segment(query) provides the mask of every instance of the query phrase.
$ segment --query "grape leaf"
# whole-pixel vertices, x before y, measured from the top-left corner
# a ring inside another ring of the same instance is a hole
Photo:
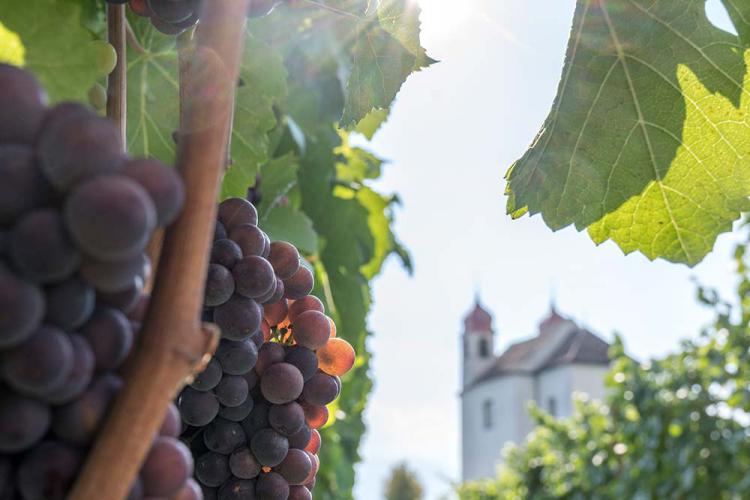
[[[658,258],[695,265],[710,251],[719,233],[729,230],[742,211],[750,209],[750,141],[748,137],[750,97],[746,58],[750,57],[736,37],[713,26],[705,16],[704,2],[686,1],[654,2],[643,0],[578,0],[561,82],[551,112],[529,150],[511,167],[507,175],[508,212],[515,216],[541,213],[547,225],[556,230],[572,224],[580,230],[586,227],[596,244],[611,238],[627,253],[638,250],[651,259]]]
[[[354,130],[363,135],[369,140],[373,138],[375,134],[388,119],[390,112],[390,108],[382,109],[383,108],[373,110],[366,115],[359,121]]]
[[[262,198],[258,208],[260,223],[262,225],[270,212],[276,207],[284,204],[285,197],[289,192],[297,183],[297,175],[299,167],[298,158],[292,154],[288,154],[273,159],[261,167],[261,186]]]
[[[82,10],[79,4],[63,0],[3,0],[0,4],[0,22],[8,30],[18,35],[24,48],[24,58],[25,66],[36,74],[45,88],[52,102],[67,100],[86,101],[89,88],[111,70],[113,50],[109,44],[94,39],[92,33],[83,26]]]
[[[0,22],[0,62],[11,64],[17,66],[23,67],[25,63],[25,48],[18,34],[9,30]]]
[[[418,4],[410,0],[383,0],[378,4],[377,13],[381,26],[403,45],[411,53],[416,57],[414,71],[418,71],[438,61],[429,57],[420,42],[420,28],[421,24],[419,18],[421,10]]]
[[[746,45],[750,45],[750,4],[741,0],[722,0],[723,3],[737,31],[741,41]]]
[[[272,240],[286,241],[294,244],[297,248],[306,253],[313,253],[317,251],[317,234],[313,228],[312,223],[306,214],[289,205],[278,205],[269,211],[266,215],[263,221],[262,226]]]

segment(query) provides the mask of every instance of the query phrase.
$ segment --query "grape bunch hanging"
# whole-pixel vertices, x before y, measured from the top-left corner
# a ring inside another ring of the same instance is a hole
[[[156,29],[167,35],[178,35],[198,23],[201,4],[202,0],[106,0],[109,4],[128,4],[130,8],[136,15],[149,18]],[[278,0],[251,0],[248,10],[248,17],[259,17],[269,13],[282,1]]]
[[[153,231],[170,223],[177,216],[184,199],[183,185],[174,170],[154,160],[132,159],[123,154],[119,133],[113,123],[78,104],[64,103],[48,109],[44,91],[33,76],[20,69],[0,63],[0,261],[0,499],[55,500],[64,498],[77,474],[112,401],[122,385],[120,374],[136,339],[144,306],[143,287],[150,265],[144,252]],[[191,477],[193,464],[189,449],[177,438],[182,429],[177,409],[172,406],[131,491],[130,498],[161,497],[187,500],[200,498],[200,489]]]
[[[215,355],[207,367],[179,396],[178,404],[186,429],[182,437],[190,444],[195,460],[195,476],[201,484],[206,499],[235,500],[298,500],[311,498],[319,463],[317,454],[321,445],[319,430],[329,419],[327,405],[337,398],[341,389],[340,376],[348,372],[354,364],[355,352],[348,342],[337,337],[335,323],[326,315],[323,303],[310,293],[313,288],[313,274],[301,261],[297,248],[287,242],[272,242],[257,225],[258,217],[255,207],[245,199],[233,198],[220,203],[205,291],[205,320],[212,321],[221,329],[222,339]]]

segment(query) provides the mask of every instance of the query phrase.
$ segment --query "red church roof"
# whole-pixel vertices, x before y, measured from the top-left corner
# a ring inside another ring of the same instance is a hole
[[[465,332],[486,332],[492,330],[492,316],[480,304],[478,298],[473,309],[465,318],[464,320]]]

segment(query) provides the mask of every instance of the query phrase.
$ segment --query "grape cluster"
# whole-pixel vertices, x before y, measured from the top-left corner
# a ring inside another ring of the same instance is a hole
[[[183,185],[174,170],[154,160],[128,158],[122,151],[121,138],[114,124],[79,104],[65,103],[48,109],[43,89],[32,75],[16,67],[0,64],[0,499],[55,500],[65,497],[122,381],[119,371],[131,352],[144,308],[143,284],[150,267],[144,251],[154,228],[168,224],[176,217],[184,200]],[[193,460],[189,450],[178,438],[182,428],[177,408],[172,406],[129,497],[133,500],[146,497],[200,498],[200,489],[192,479]]]
[[[167,35],[177,35],[190,28],[198,22],[202,0],[105,0],[109,3],[116,4],[128,4],[130,8],[136,15],[149,18],[156,29]],[[269,14],[282,0],[251,0],[248,10],[248,17],[258,17]]]
[[[296,248],[288,242],[272,242],[257,225],[258,217],[255,207],[245,199],[233,198],[220,203],[204,296],[204,319],[218,325],[222,332],[220,344],[211,362],[178,397],[178,404],[186,429],[182,436],[190,445],[195,458],[195,476],[202,486],[205,498],[225,500],[255,499],[262,500],[310,499],[319,465],[317,454],[321,444],[319,430],[328,420],[327,405],[337,398],[341,389],[340,377],[352,368],[356,353],[346,341],[337,337],[334,322],[326,315],[323,303],[313,295],[313,273],[304,265]]]

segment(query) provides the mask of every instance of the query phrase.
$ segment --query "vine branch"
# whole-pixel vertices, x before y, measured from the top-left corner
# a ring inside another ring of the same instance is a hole
[[[126,137],[127,81],[126,46],[126,29],[125,4],[107,3],[108,40],[115,50],[117,58],[115,68],[108,76],[106,113],[109,118],[115,121],[120,133],[123,150],[127,149]]]
[[[177,166],[184,179],[186,191],[185,209],[166,233],[150,306],[145,319],[140,342],[124,384],[70,494],[70,500],[88,500],[101,498],[103,493],[109,498],[118,499],[125,498],[161,423],[167,407],[188,377],[195,372],[197,363],[216,345],[215,332],[207,337],[199,321],[216,209],[217,193],[226,158],[229,118],[233,106],[248,0],[213,0],[203,3],[200,26],[197,31],[197,48],[190,60],[186,90],[185,129],[181,130],[177,156]]]

